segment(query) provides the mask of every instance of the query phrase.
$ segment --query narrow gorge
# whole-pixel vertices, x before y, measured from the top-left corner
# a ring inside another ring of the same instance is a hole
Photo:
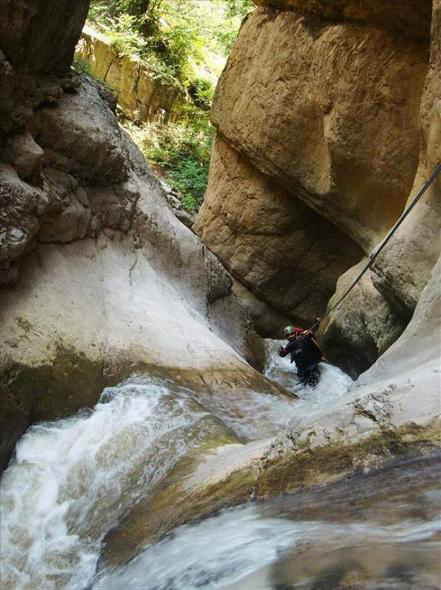
[[[85,26],[90,0],[0,0],[0,331],[1,581],[5,590],[25,590],[358,589],[434,590],[439,587],[441,320],[441,175],[436,178],[370,269],[338,308],[328,314],[441,161],[441,0],[405,0],[399,5],[381,0],[256,0],[240,29],[216,89],[210,116],[215,131],[205,198],[192,227],[183,223],[171,206],[164,187],[118,119],[119,108],[146,121],[160,116],[166,125],[182,95],[162,84],[131,85],[114,71],[105,84],[71,67],[77,50],[109,73],[108,52]],[[326,357],[317,388],[299,385],[294,366],[277,354],[285,324],[312,325],[315,316],[325,317],[317,333]]]

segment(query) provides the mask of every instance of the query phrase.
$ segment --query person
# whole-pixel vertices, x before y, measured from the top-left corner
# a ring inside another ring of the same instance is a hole
[[[289,353],[291,356],[291,362],[295,362],[297,370],[297,374],[301,382],[306,384],[316,385],[320,376],[320,372],[317,366],[324,356],[316,340],[312,331],[293,326],[287,326],[284,331],[288,341],[287,345],[279,348],[279,356],[286,357]]]

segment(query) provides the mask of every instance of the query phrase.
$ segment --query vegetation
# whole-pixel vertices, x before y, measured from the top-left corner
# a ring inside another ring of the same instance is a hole
[[[207,183],[208,171],[213,130],[208,121],[208,114],[203,115],[190,123],[170,123],[166,125],[154,124],[146,124],[141,126],[129,121],[124,122],[124,126],[141,149],[147,160],[156,165],[156,170],[162,174],[173,187],[179,191],[182,196],[182,204],[185,209],[192,213],[196,212],[202,203]]]
[[[109,35],[113,43],[120,53],[148,62],[159,76],[171,77],[188,87],[198,78],[198,69],[204,68],[209,77],[210,69],[216,69],[216,62],[220,56],[224,58],[228,55],[242,19],[252,6],[250,0],[92,0],[88,19],[97,27]]]
[[[238,31],[242,19],[253,7],[251,0],[92,0],[89,17],[92,26],[105,33],[119,53],[140,61],[148,67],[152,74],[167,83],[180,86],[190,99],[178,123],[137,126],[127,120],[124,125],[143,151],[147,159],[157,165],[170,184],[181,193],[184,207],[191,212],[196,211],[202,202],[206,186],[211,145],[213,133],[208,117],[216,83]]]
[[[73,67],[77,74],[88,77],[100,85],[105,87],[108,91],[112,92],[111,88],[106,81],[96,76],[90,63],[82,57],[80,55],[76,54],[73,61]]]

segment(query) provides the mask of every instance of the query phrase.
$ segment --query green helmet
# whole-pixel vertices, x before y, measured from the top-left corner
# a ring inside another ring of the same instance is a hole
[[[294,326],[290,325],[289,325],[284,328],[284,333],[286,337],[287,337],[294,334],[295,330],[294,331]]]

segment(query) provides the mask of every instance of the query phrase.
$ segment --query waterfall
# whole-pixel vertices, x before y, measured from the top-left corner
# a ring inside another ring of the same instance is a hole
[[[181,527],[160,542],[150,546],[126,565],[100,575],[92,590],[191,590],[197,589],[274,590],[278,588],[294,588],[300,590],[326,590],[341,588],[391,588],[403,590],[436,588],[439,581],[439,542],[434,541],[441,531],[440,488],[437,478],[441,475],[441,462],[439,454],[423,465],[411,461],[399,470],[386,470],[383,474],[354,478],[344,485],[331,486],[320,499],[307,491],[293,497],[229,509],[212,518],[196,524]],[[363,586],[367,575],[389,581],[387,586]],[[406,478],[419,478],[419,483],[413,491],[402,487]],[[307,520],[305,506],[312,503],[312,512]],[[351,580],[359,585],[344,586],[344,578]],[[344,509],[350,495],[353,507]]]
[[[171,468],[204,431],[212,427],[207,413],[192,400],[181,396],[160,385],[133,382],[105,390],[94,410],[52,423],[37,425],[30,429],[17,446],[15,462],[4,473],[1,492],[3,581],[5,589],[64,588],[68,589],[81,588],[94,572],[103,537],[147,488],[152,488]],[[189,438],[189,429],[196,433],[196,437]]]
[[[174,535],[149,548],[125,566],[103,574],[93,586],[93,590],[179,590],[235,588],[237,590],[252,589],[270,590],[278,587],[272,584],[272,569],[266,568],[301,546],[326,546],[326,550],[364,545],[377,545],[380,551],[384,544],[402,544],[413,543],[412,549],[422,565],[431,567],[430,577],[436,584],[436,568],[433,563],[440,546],[424,551],[424,546],[417,544],[428,540],[440,529],[441,521],[425,523],[412,522],[393,526],[378,526],[361,523],[353,523],[346,525],[331,524],[321,521],[293,521],[286,518],[264,518],[256,506],[249,506],[227,511],[220,515],[196,525],[183,527],[177,530]],[[299,588],[312,588],[299,578]],[[251,585],[243,581],[254,574]],[[209,539],[216,539],[216,543],[209,543]],[[405,550],[402,557],[407,557]]]
[[[33,590],[37,588],[76,590],[83,588],[94,573],[104,537],[139,499],[153,489],[188,451],[208,439],[219,437],[219,428],[223,428],[238,440],[249,441],[273,435],[295,414],[298,401],[250,390],[237,396],[221,391],[216,396],[200,395],[199,402],[192,391],[168,381],[161,383],[142,376],[132,378],[118,386],[105,389],[94,410],[85,410],[69,418],[33,426],[18,443],[15,458],[2,477],[1,496],[3,582],[5,590]]]
[[[291,364],[277,355],[278,342],[267,340],[268,359],[266,375],[287,387],[300,398],[272,395],[250,389],[239,392],[220,387],[216,394],[193,391],[168,379],[163,381],[142,375],[134,376],[117,386],[106,388],[95,408],[58,421],[34,425],[18,443],[15,457],[3,475],[1,486],[2,581],[4,590],[83,590],[93,585],[94,590],[181,590],[199,588],[272,588],[271,584],[259,586],[253,576],[266,581],[272,568],[283,557],[301,547],[319,545],[324,538],[330,546],[356,545],[368,537],[371,543],[426,542],[439,528],[432,515],[422,520],[412,518],[396,523],[358,522],[354,519],[347,523],[329,522],[317,515],[309,519],[289,516],[285,508],[266,513],[263,505],[249,505],[226,511],[198,524],[181,527],[158,543],[146,546],[144,551],[127,565],[104,571],[94,578],[105,538],[140,500],[158,489],[180,460],[209,441],[240,446],[273,436],[290,420],[308,415],[327,404],[331,406],[344,395],[352,380],[336,368],[326,364],[321,364],[322,378],[318,388],[299,386]],[[440,503],[431,488],[424,497],[426,504]]]

